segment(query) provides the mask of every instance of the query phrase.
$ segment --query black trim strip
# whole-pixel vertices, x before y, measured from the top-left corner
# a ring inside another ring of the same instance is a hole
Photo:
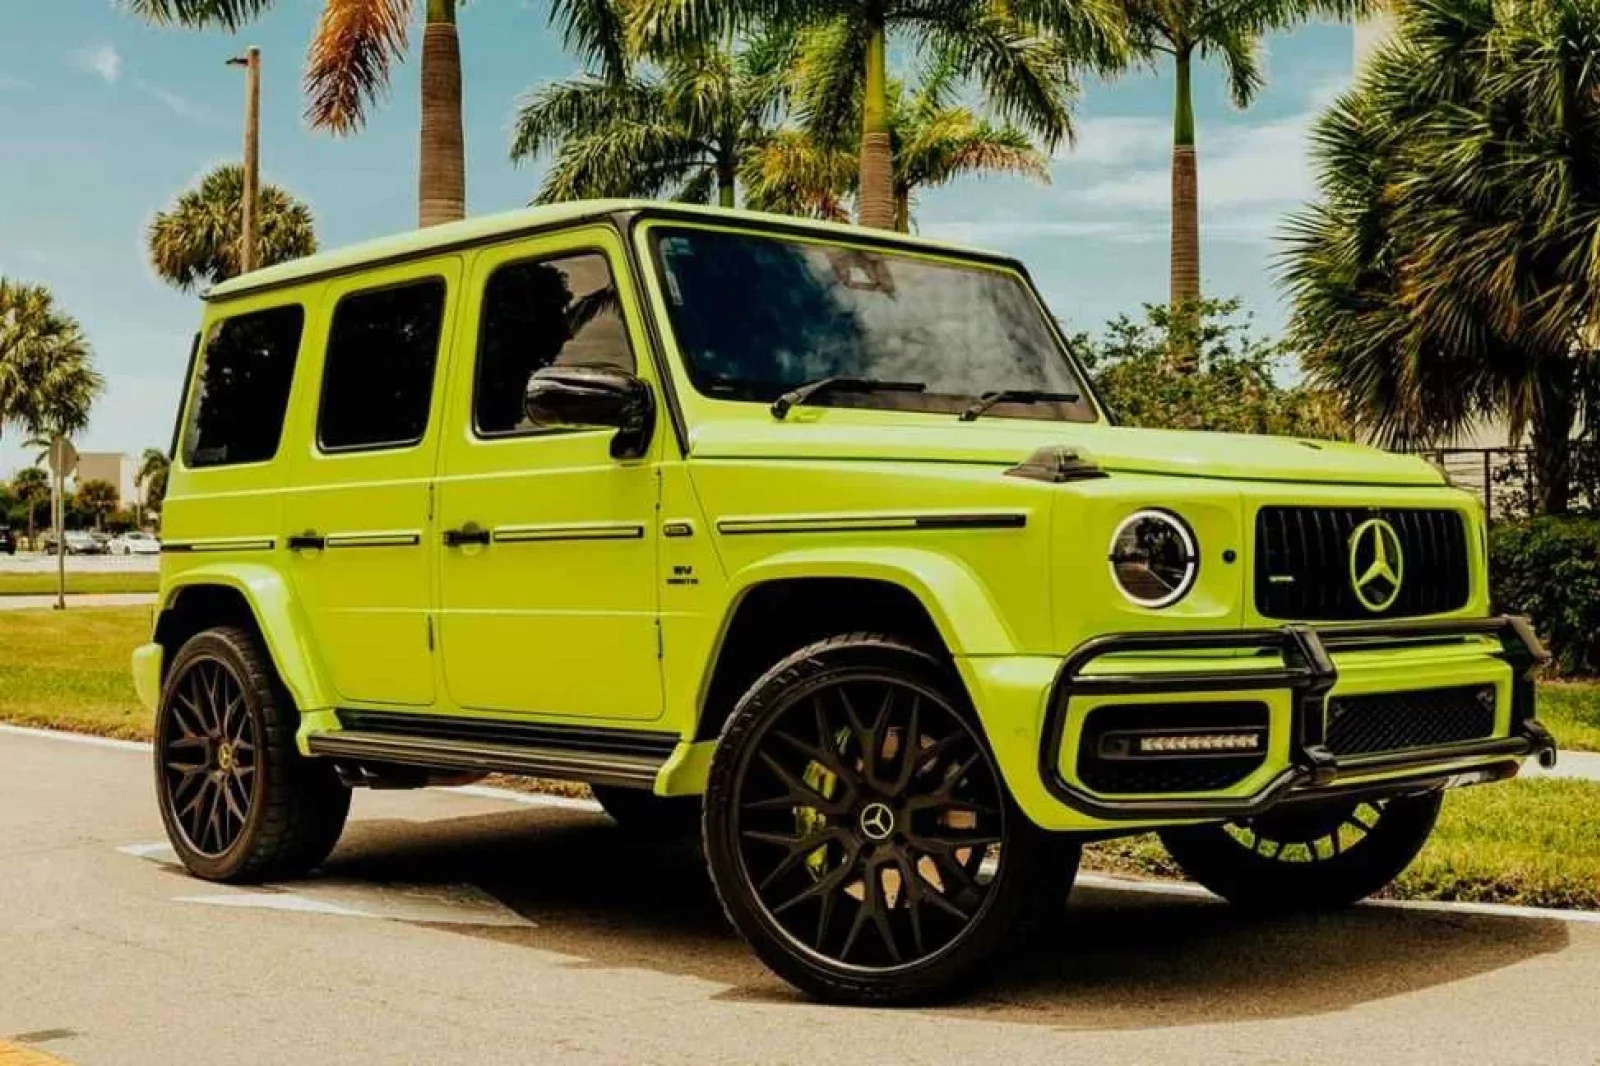
[[[546,748],[578,752],[648,756],[665,760],[678,745],[677,733],[544,724],[512,719],[463,717],[375,711],[339,710],[338,715],[343,729],[374,734]]]
[[[210,553],[268,551],[272,550],[276,543],[274,538],[241,538],[210,538],[185,541],[173,541],[163,542],[160,547],[161,553],[171,554],[190,553]]]
[[[648,299],[648,290],[652,280],[659,281],[659,275],[652,279],[646,275],[643,262],[635,245],[635,231],[642,220],[651,216],[636,210],[629,212],[617,212],[612,217],[613,224],[618,228],[623,243],[626,262],[631,273],[640,313],[646,332],[648,353],[660,387],[681,458],[688,458],[690,450],[687,422],[669,364],[660,325]]]
[[[664,537],[676,539],[692,537],[694,532],[693,522],[686,520],[672,520],[664,523],[661,528]]]
[[[609,540],[637,540],[645,538],[645,530],[642,525],[622,523],[576,523],[561,525],[496,526],[492,533],[493,543],[500,544]]]
[[[761,534],[950,530],[977,529],[1017,529],[1026,527],[1027,515],[1021,511],[988,514],[971,514],[841,515],[720,519],[717,523],[718,531],[726,535],[756,535]]]

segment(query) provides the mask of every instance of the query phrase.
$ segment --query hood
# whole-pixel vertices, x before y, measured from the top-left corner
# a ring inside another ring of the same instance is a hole
[[[789,460],[878,460],[919,462],[959,462],[1003,466],[1019,464],[1041,446],[1069,447],[1109,472],[1280,482],[1398,486],[1437,486],[1445,483],[1441,474],[1423,459],[1354,444],[1241,434],[1139,429],[1114,426],[990,418],[964,423],[953,417],[939,424],[921,421],[867,422],[831,418],[819,408],[819,416],[773,420],[716,420],[697,427],[691,436],[691,454],[697,458]]]

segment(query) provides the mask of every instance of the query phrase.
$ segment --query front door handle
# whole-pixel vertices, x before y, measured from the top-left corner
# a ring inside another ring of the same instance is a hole
[[[287,538],[287,546],[290,551],[303,551],[320,550],[326,547],[326,538],[312,530],[308,530],[302,533],[291,535]]]
[[[449,547],[459,547],[467,545],[489,545],[491,541],[491,535],[490,530],[473,522],[468,522],[458,529],[449,529],[444,532],[444,544]]]

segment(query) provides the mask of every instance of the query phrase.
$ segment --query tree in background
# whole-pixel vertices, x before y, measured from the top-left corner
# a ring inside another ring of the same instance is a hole
[[[1144,427],[1255,433],[1329,439],[1349,439],[1337,398],[1324,388],[1308,384],[1280,385],[1294,359],[1288,343],[1259,336],[1237,300],[1200,300],[1176,312],[1167,304],[1146,304],[1140,319],[1123,315],[1109,322],[1100,338],[1080,334],[1071,339],[1072,348],[1090,370],[1100,396],[1123,423]],[[1175,365],[1169,353],[1179,347],[1194,353],[1194,362],[1188,367]]]
[[[170,468],[170,458],[164,450],[153,448],[146,448],[142,455],[139,468],[136,475],[136,484],[141,492],[143,506],[146,511],[159,512],[164,501]]]
[[[204,175],[197,186],[182,193],[167,209],[156,214],[147,229],[147,249],[151,265],[161,279],[186,292],[211,286],[239,275],[242,228],[243,168],[232,164],[220,166]],[[258,255],[262,267],[313,254],[317,249],[312,213],[306,205],[275,185],[265,185],[259,190]]]
[[[420,4],[424,14],[421,75],[421,113],[418,190],[419,224],[425,226],[462,219],[466,209],[461,54],[456,22],[459,0],[323,0],[320,17],[311,42],[305,75],[306,117],[314,127],[344,136],[362,128],[370,107],[387,95],[392,69],[408,53],[413,15]],[[137,15],[152,23],[236,31],[275,5],[273,0],[120,0]],[[569,41],[587,52],[611,50],[621,34],[615,26],[615,0],[551,0],[551,15]]]
[[[76,509],[87,516],[97,530],[101,528],[106,517],[116,511],[119,505],[118,490],[111,482],[99,479],[90,479],[78,484],[75,495]]]
[[[1222,63],[1233,103],[1241,109],[1250,105],[1264,84],[1260,50],[1261,37],[1270,31],[1292,27],[1320,15],[1348,18],[1372,7],[1372,0],[1123,0],[1132,52],[1154,66],[1171,58],[1175,75],[1171,177],[1171,219],[1170,302],[1175,309],[1200,298],[1199,200],[1192,81],[1195,59],[1217,59]],[[1174,354],[1181,362],[1193,356],[1179,348]]]
[[[23,509],[29,545],[34,543],[35,532],[40,508],[48,504],[50,496],[49,478],[47,472],[36,466],[19,470],[12,480],[11,492]]]
[[[594,197],[655,197],[669,193],[677,200],[733,207],[736,202],[736,185],[742,162],[775,135],[787,93],[786,84],[795,49],[792,35],[774,34],[753,38],[734,47],[693,46],[663,58],[658,73],[605,71],[544,85],[525,96],[515,121],[511,156],[520,163],[551,152],[555,156],[536,197],[539,204]]]
[[[957,101],[963,75],[951,56],[943,53],[926,64],[914,89],[891,79],[887,96],[892,153],[892,186],[895,209],[894,229],[910,233],[914,200],[919,189],[945,184],[960,176],[1007,172],[1050,182],[1049,159],[1019,127],[991,123]],[[798,70],[796,95],[802,110],[815,118],[808,130],[789,130],[769,138],[747,159],[744,175],[752,208],[843,221],[846,217],[843,203],[856,188],[859,166],[848,128],[817,126],[833,108],[828,88],[845,79],[825,65],[845,51],[835,46],[817,47],[814,43]]]
[[[1569,508],[1576,433],[1591,439],[1600,434],[1600,359],[1595,358],[1600,294],[1600,79],[1593,43],[1600,38],[1600,7],[1561,0],[1531,0],[1510,6],[1487,0],[1399,0],[1391,6],[1399,30],[1355,89],[1342,96],[1318,123],[1313,138],[1321,198],[1292,222],[1283,274],[1294,303],[1291,330],[1315,378],[1339,391],[1348,418],[1389,445],[1424,445],[1449,438],[1479,419],[1505,420],[1515,439],[1530,430],[1536,511],[1559,514]]]
[[[826,129],[850,121],[859,132],[857,212],[860,224],[891,229],[896,220],[887,66],[888,37],[902,31],[930,53],[946,56],[984,89],[990,107],[1003,119],[1037,134],[1050,149],[1071,135],[1069,103],[1076,95],[1076,69],[1115,50],[1121,32],[1109,8],[1098,3],[1055,0],[1055,33],[1024,21],[1017,12],[1037,6],[1037,0],[993,3],[916,0],[628,0],[626,15],[635,38],[652,54],[669,54],[708,45],[737,31],[759,29],[815,33],[818,46],[837,49],[828,69],[840,72],[845,83],[823,93],[849,116],[819,123]]]
[[[103,388],[103,378],[93,369],[90,348],[78,322],[59,309],[48,289],[0,278],[0,427],[16,426],[32,437],[76,434],[87,425],[91,405]]]

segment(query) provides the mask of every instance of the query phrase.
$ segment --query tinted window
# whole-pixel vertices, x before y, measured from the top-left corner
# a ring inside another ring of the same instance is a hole
[[[633,371],[635,366],[612,275],[605,257],[595,252],[556,259],[509,264],[496,270],[487,283],[483,305],[473,414],[477,431],[485,436],[530,430],[524,412],[524,396],[532,372],[551,365],[610,365]]]
[[[428,423],[446,290],[442,280],[430,280],[347,296],[337,305],[328,341],[318,424],[318,442],[325,450],[404,446],[421,441]]]
[[[1077,401],[1027,405],[1000,404],[993,414],[1083,420],[1095,418],[1075,373],[1031,289],[1015,274],[976,263],[937,261],[906,254],[804,242],[773,236],[678,228],[661,231],[655,242],[676,338],[697,389],[712,396],[767,401],[800,384],[832,375],[923,384],[925,392],[827,393],[820,402],[960,412],[977,396],[992,390],[1021,390],[1079,396]]]
[[[195,468],[270,460],[277,452],[304,320],[303,309],[293,305],[235,316],[218,324],[205,347],[185,440],[184,463]]]

